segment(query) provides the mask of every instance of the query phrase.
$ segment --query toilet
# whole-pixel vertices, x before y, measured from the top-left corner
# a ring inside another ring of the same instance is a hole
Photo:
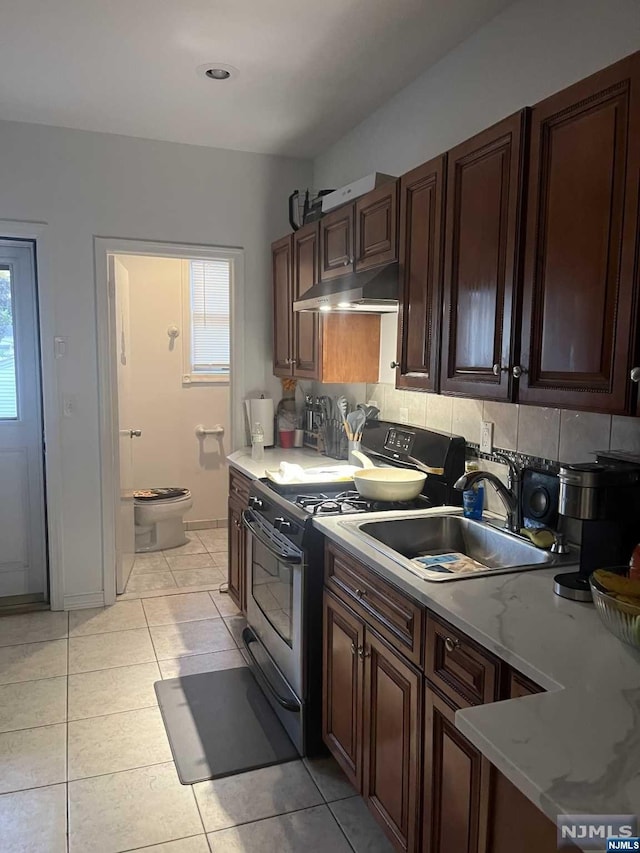
[[[190,491],[186,488],[170,487],[138,490],[134,492],[135,548],[136,553],[165,550],[180,546],[186,543],[184,515],[192,506],[193,502]]]

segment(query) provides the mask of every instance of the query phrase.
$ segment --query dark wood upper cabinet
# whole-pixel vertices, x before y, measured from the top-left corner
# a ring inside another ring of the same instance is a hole
[[[318,379],[320,368],[319,348],[320,320],[319,314],[314,312],[292,312],[292,373],[299,378]],[[318,258],[319,222],[307,224],[293,234],[293,301],[297,300],[319,280]]]
[[[364,693],[364,744],[363,795],[369,807],[383,825],[399,850],[412,851],[416,849],[419,836],[420,786],[422,677],[418,671],[404,661],[383,640],[367,628],[363,653],[365,664]]]
[[[356,231],[355,236],[356,256],[355,260],[356,270],[364,270],[397,260],[397,221],[398,217],[397,194],[397,182],[390,182],[371,191],[355,202],[355,221]]]
[[[614,413],[633,412],[638,387],[629,378],[637,335],[638,188],[640,172],[640,54],[636,54],[541,102],[533,108],[524,278],[522,348],[519,398],[522,402]]]
[[[276,376],[292,376],[291,352],[292,302],[292,267],[293,241],[292,234],[272,244],[273,315],[273,371]]]
[[[399,301],[396,387],[437,391],[440,337],[441,275],[444,187],[446,156],[442,155],[409,172],[400,179]]]
[[[332,594],[324,591],[323,643],[323,739],[355,788],[360,790],[362,778],[362,669],[358,651],[364,644],[364,627],[362,622]]]
[[[525,162],[527,110],[523,110],[461,144],[448,153],[443,297],[444,301],[442,339],[441,392],[502,400],[511,400],[512,332],[514,327],[521,241],[523,170]]]
[[[320,221],[320,277],[322,281],[330,280],[354,271],[355,254],[354,249],[354,203],[336,209],[324,215]]]

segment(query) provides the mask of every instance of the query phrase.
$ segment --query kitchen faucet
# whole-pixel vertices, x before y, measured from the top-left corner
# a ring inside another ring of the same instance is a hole
[[[474,471],[463,474],[454,484],[455,489],[462,491],[472,488],[476,484],[482,481],[487,481],[493,485],[505,508],[507,517],[505,527],[512,532],[519,533],[522,527],[522,517],[520,496],[521,473],[516,463],[505,454],[498,452],[493,454],[505,460],[509,468],[508,483],[506,487],[497,476],[487,471]]]

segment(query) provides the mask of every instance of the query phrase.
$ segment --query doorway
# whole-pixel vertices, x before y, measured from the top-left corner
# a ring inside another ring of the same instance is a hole
[[[109,495],[103,506],[105,561],[105,603],[109,603],[109,560],[113,559],[112,596],[151,590],[180,592],[207,579],[195,563],[208,557],[196,555],[199,533],[226,524],[226,456],[232,449],[232,398],[237,379],[231,367],[238,342],[231,333],[231,318],[237,315],[242,278],[243,254],[241,250],[186,247],[99,240],[95,242],[109,244],[103,258],[107,281],[109,331],[106,348],[100,347],[102,380],[104,373],[103,355],[108,352],[109,384],[106,389],[101,382],[102,410],[106,421],[103,428],[103,495]],[[141,521],[140,497],[136,505],[135,492],[169,488],[190,490],[192,503],[183,516],[191,543],[172,552],[160,534]],[[222,287],[225,271],[229,272],[226,305]],[[104,465],[107,436],[112,464]],[[203,436],[200,428],[221,432]],[[96,254],[98,281],[100,253]]]
[[[47,556],[41,371],[35,249],[33,241],[0,239],[0,607],[11,607],[49,601]]]

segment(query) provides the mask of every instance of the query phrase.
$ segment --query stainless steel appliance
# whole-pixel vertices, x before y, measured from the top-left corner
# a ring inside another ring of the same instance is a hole
[[[423,492],[412,502],[388,504],[363,500],[350,482],[330,485],[279,486],[268,480],[253,481],[243,521],[247,532],[247,626],[243,633],[245,653],[255,675],[301,755],[312,755],[322,751],[321,726],[322,644],[322,598],[324,551],[323,537],[313,525],[314,517],[330,514],[356,514],[387,510],[409,511],[444,504],[461,505],[461,494],[452,487],[464,470],[465,439],[382,421],[370,421],[365,428],[362,443],[365,452],[386,464],[416,469],[416,463],[442,471],[427,478]]]
[[[595,569],[618,566],[628,563],[630,555],[640,536],[640,465],[629,463],[608,461],[604,456],[598,455],[596,462],[562,465],[558,476],[560,484],[559,499],[559,514],[582,522],[581,531],[580,568],[578,572],[558,574],[554,580],[554,592],[560,596],[581,601],[592,601],[588,580],[589,576]]]

